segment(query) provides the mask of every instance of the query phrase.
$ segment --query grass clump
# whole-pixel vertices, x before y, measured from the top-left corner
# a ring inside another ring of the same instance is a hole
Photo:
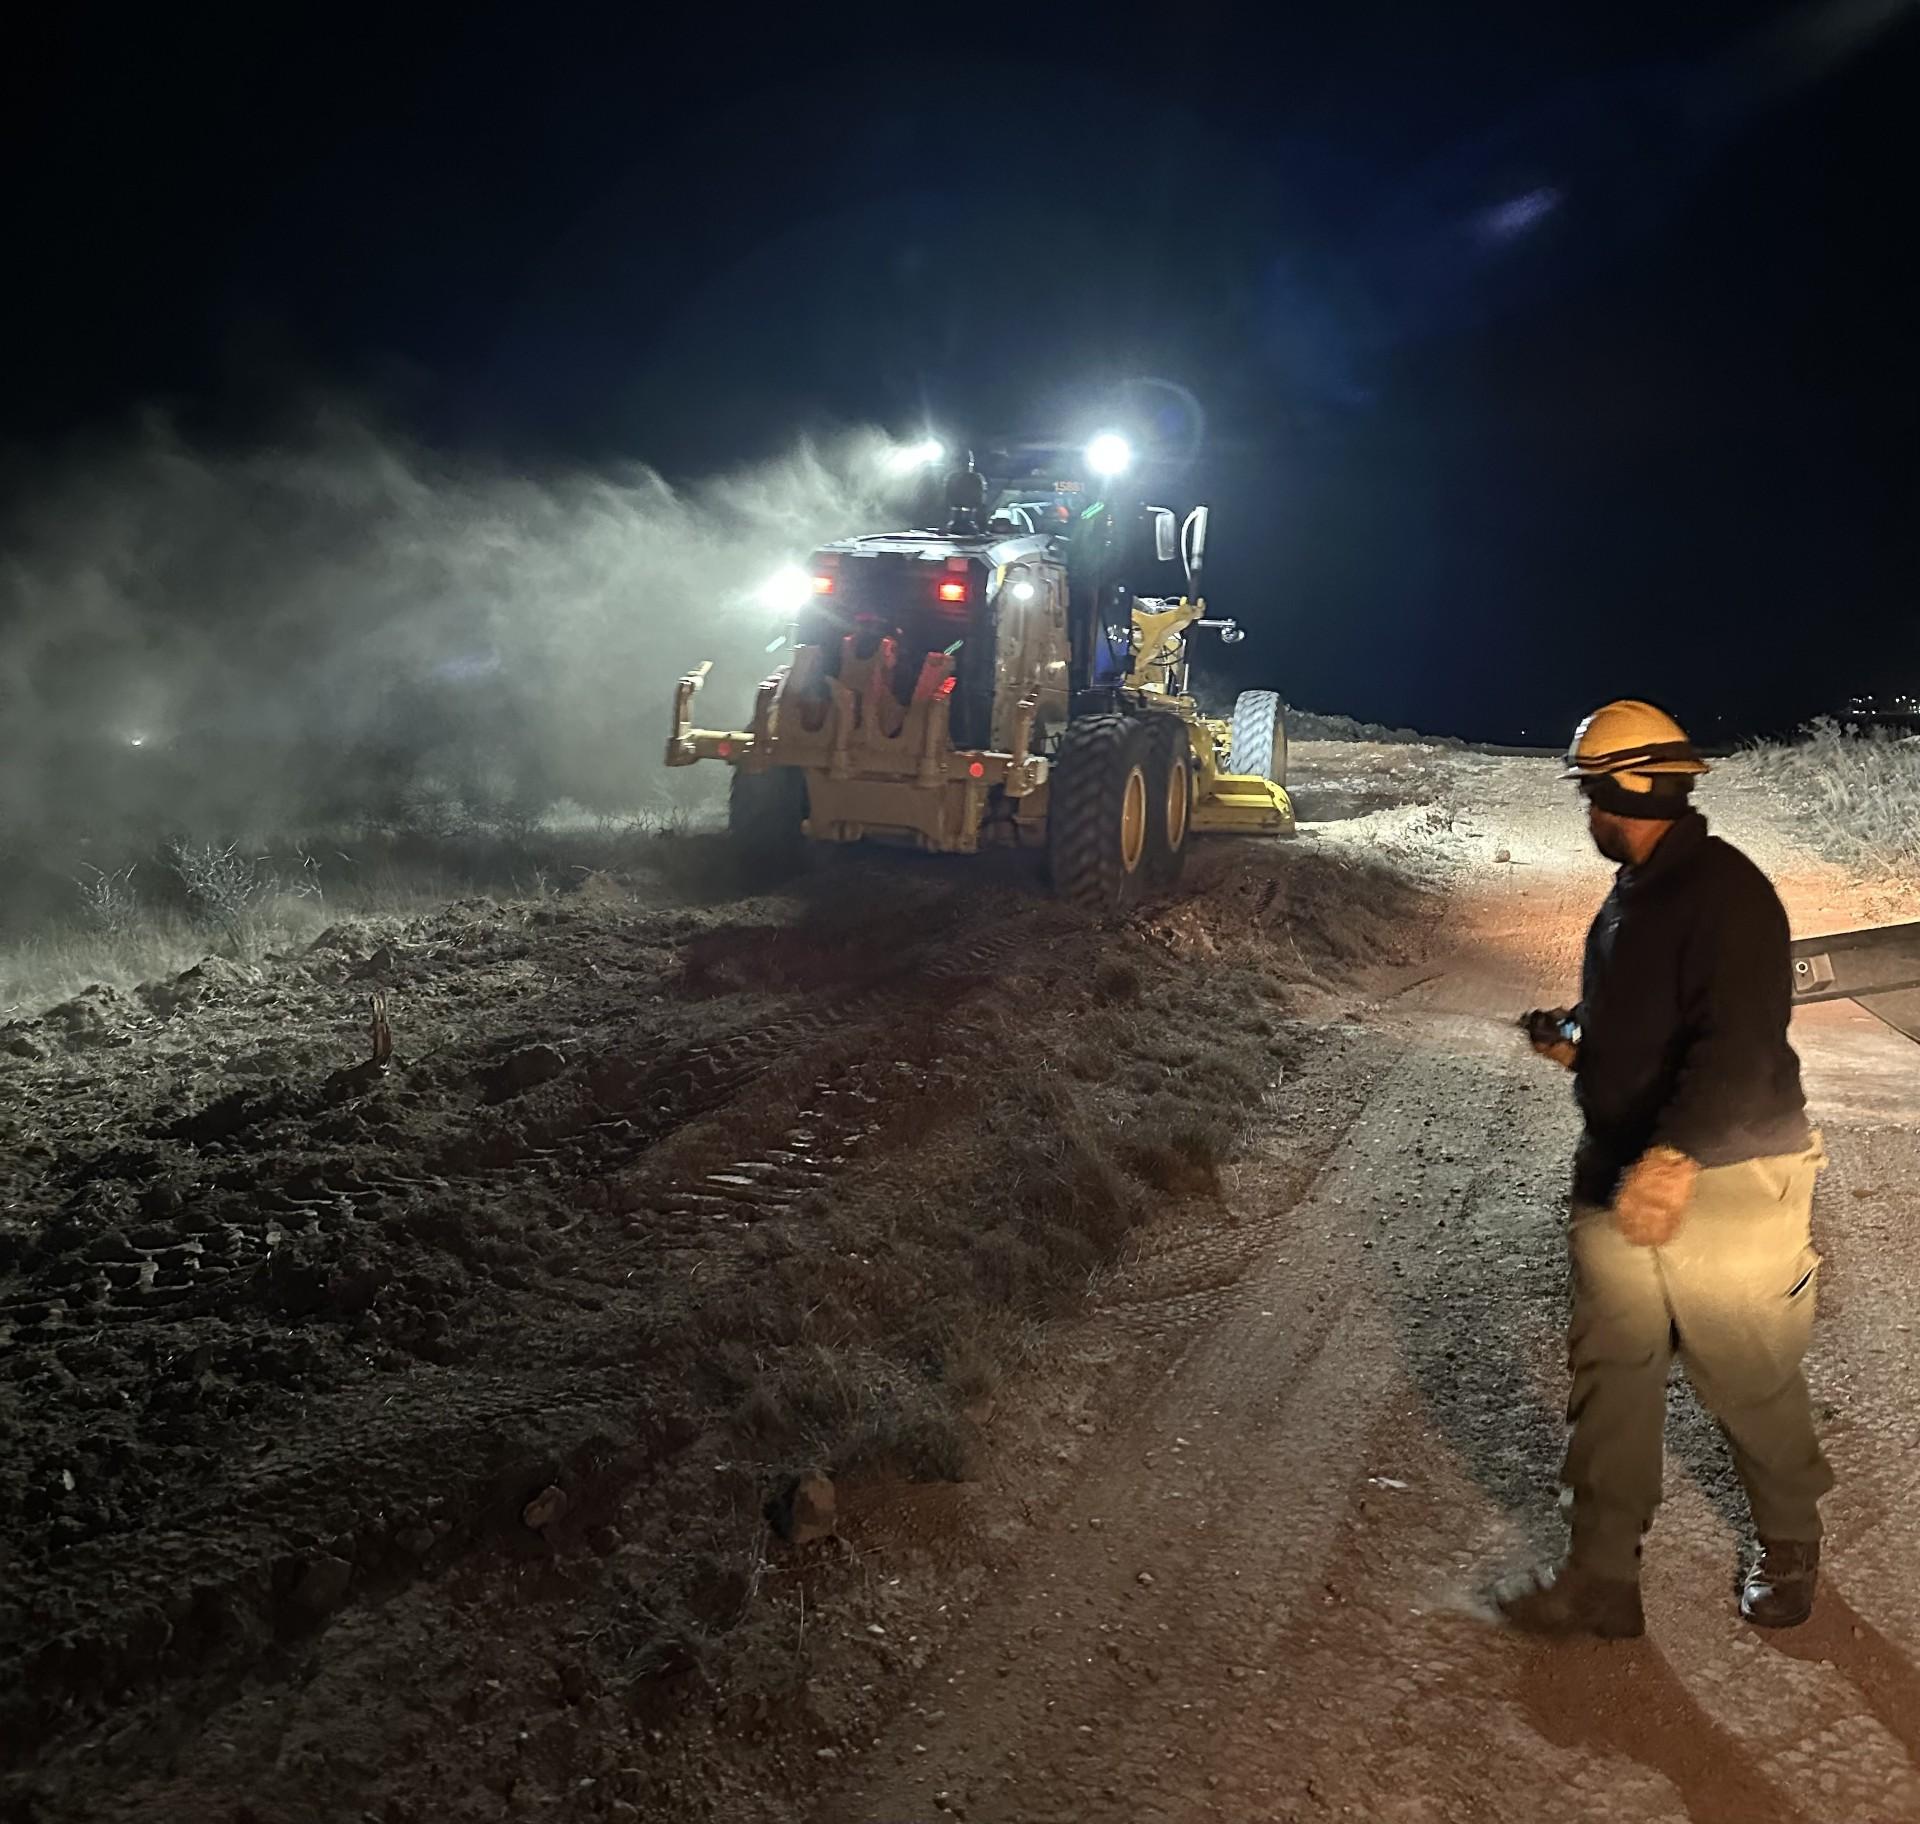
[[[1801,813],[1811,841],[1829,858],[1866,877],[1910,880],[1920,873],[1920,736],[1905,736],[1886,728],[1861,729],[1825,717],[1807,726],[1796,742],[1761,745],[1744,757],[1757,776]]]

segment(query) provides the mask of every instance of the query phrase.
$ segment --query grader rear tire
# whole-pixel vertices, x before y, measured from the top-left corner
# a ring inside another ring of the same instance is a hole
[[[729,831],[740,866],[750,882],[773,882],[797,871],[805,860],[807,845],[802,825],[809,809],[805,777],[799,769],[777,766],[762,773],[733,772],[729,795]]]
[[[1053,765],[1049,786],[1048,851],[1054,891],[1066,902],[1096,912],[1121,910],[1135,903],[1148,882],[1155,764],[1151,731],[1141,720],[1119,714],[1102,714],[1069,722]]]
[[[1287,742],[1280,696],[1272,691],[1257,690],[1240,693],[1235,702],[1231,723],[1229,770],[1232,774],[1263,778],[1284,787],[1287,773]]]
[[[1194,791],[1193,754],[1187,725],[1176,718],[1161,716],[1148,720],[1153,766],[1149,776],[1150,806],[1148,865],[1150,881],[1159,888],[1175,885],[1184,869],[1189,842]]]

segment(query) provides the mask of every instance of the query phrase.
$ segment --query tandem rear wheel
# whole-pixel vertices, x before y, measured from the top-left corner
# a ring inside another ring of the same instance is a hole
[[[1048,858],[1054,889],[1063,900],[1091,911],[1121,911],[1137,903],[1147,890],[1172,884],[1181,874],[1190,837],[1194,779],[1190,740],[1185,723],[1174,716],[1133,716],[1108,712],[1069,722],[1054,761],[1048,803]]]

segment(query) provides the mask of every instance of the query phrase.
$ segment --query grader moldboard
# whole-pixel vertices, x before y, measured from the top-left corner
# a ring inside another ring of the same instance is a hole
[[[1176,512],[1144,502],[1127,480],[1132,452],[1110,435],[1077,454],[1055,444],[1007,445],[989,455],[992,479],[969,458],[946,479],[944,523],[935,529],[853,538],[814,552],[790,662],[758,688],[749,729],[707,730],[691,726],[691,706],[707,665],[679,680],[665,761],[672,767],[714,758],[734,767],[729,813],[734,836],[763,858],[796,854],[804,842],[893,842],[938,852],[971,853],[993,843],[1045,849],[1056,893],[1088,910],[1119,910],[1179,877],[1192,836],[1211,831],[1292,835],[1281,702],[1271,690],[1241,692],[1230,720],[1203,717],[1188,690],[1188,637],[1199,628],[1240,640],[1235,622],[1210,618],[1200,591],[1209,509]],[[1186,589],[1177,596],[1135,593],[1134,580],[1170,573],[1182,565]]]

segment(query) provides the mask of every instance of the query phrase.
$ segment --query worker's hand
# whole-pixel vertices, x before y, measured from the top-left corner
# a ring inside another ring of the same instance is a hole
[[[1700,1167],[1695,1161],[1670,1146],[1654,1146],[1644,1153],[1624,1175],[1614,1201],[1614,1221],[1624,1238],[1635,1246],[1662,1247],[1676,1235],[1692,1196]]]
[[[1568,1069],[1574,1069],[1578,1058],[1578,1048],[1565,1037],[1564,1027],[1572,1017],[1571,1009],[1534,1010],[1523,1016],[1519,1023],[1527,1033],[1534,1052]]]

